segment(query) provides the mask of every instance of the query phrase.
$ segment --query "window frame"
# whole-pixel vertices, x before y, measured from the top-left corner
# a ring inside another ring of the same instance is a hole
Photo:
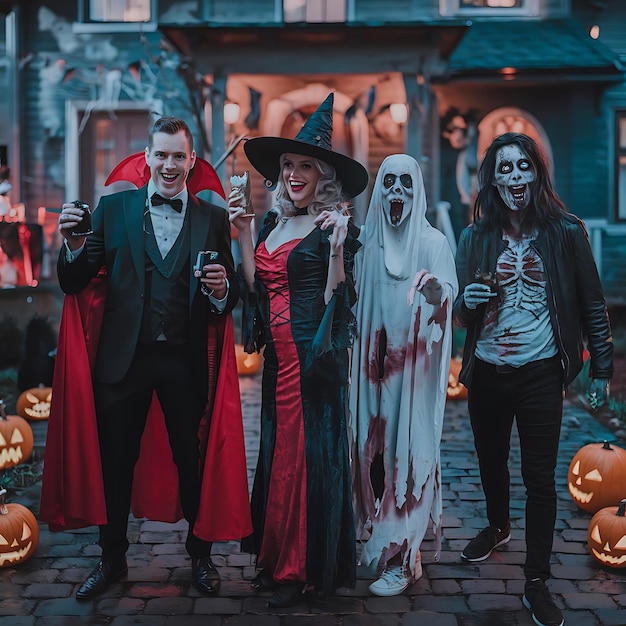
[[[341,0],[344,4],[344,19],[338,21],[334,20],[314,21],[308,21],[306,18],[306,6],[309,0],[305,0],[305,5],[304,9],[305,13],[305,19],[303,20],[285,21],[285,4],[286,0],[276,0],[277,4],[277,10],[280,14],[280,21],[284,24],[343,24],[348,23],[351,10],[353,9],[351,0]],[[329,7],[337,4],[337,0],[318,0],[324,4],[325,13],[327,13]]]
[[[149,0],[150,8],[150,20],[138,22],[110,21],[91,21],[89,17],[89,10],[92,2],[105,2],[108,0],[78,0],[77,20],[72,25],[73,32],[79,33],[118,32],[155,32],[158,27],[158,0]]]
[[[441,15],[447,17],[536,17],[540,15],[540,0],[523,0],[524,6],[519,8],[493,7],[460,7],[461,0],[439,0],[440,10]]]

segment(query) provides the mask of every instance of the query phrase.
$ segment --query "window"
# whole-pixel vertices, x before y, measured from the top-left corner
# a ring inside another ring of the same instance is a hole
[[[302,22],[317,23],[342,22],[346,22],[346,0],[283,0],[283,19],[285,23]]]
[[[620,221],[626,221],[626,111],[621,111],[617,113],[617,135],[616,158],[616,200],[615,204],[617,213],[616,218]]]
[[[79,0],[78,20],[74,25],[74,30],[78,32],[92,32],[105,30],[110,31],[126,31],[142,29],[148,24],[152,26],[149,30],[156,29],[156,0]]]
[[[522,16],[526,17],[539,15],[539,0],[439,0],[440,6],[440,11],[443,16]]]

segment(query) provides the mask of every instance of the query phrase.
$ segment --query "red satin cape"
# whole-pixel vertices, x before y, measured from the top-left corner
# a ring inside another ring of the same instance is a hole
[[[65,295],[61,317],[45,452],[39,517],[54,532],[107,523],[91,376],[102,318],[106,288],[106,276],[103,271],[78,295]],[[202,483],[200,507],[194,530],[195,535],[205,541],[238,540],[252,533],[239,385],[234,348],[232,315],[225,315],[218,324],[209,325],[208,355],[210,377],[207,410],[199,428],[202,445]],[[161,408],[155,395],[142,439],[140,458],[135,469],[131,510],[135,517],[174,523],[183,517],[179,499],[177,470],[172,458]]]

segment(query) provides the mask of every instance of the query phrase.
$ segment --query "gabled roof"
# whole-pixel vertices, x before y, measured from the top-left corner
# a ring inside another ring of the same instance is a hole
[[[572,20],[552,20],[532,21],[511,19],[506,21],[498,20],[486,20],[473,22],[458,45],[449,58],[449,68],[448,81],[485,79],[496,80],[526,80],[557,75],[561,81],[589,81],[600,82],[609,81],[622,82],[626,70],[619,60],[619,56],[606,46],[588,35],[579,23]]]

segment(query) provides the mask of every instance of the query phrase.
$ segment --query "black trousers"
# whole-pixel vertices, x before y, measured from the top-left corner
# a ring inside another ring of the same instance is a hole
[[[99,542],[104,560],[120,559],[128,549],[127,528],[131,499],[133,474],[140,450],[140,443],[153,393],[156,392],[163,411],[173,458],[178,469],[180,498],[184,517],[190,523],[186,546],[188,553],[194,558],[210,555],[211,544],[200,540],[191,533],[198,512],[200,492],[198,426],[206,400],[193,383],[188,346],[172,346],[165,342],[156,342],[152,344],[138,346],[129,370],[123,380],[114,384],[95,383],[94,389],[107,518],[107,524],[100,527]]]
[[[468,406],[479,463],[481,480],[486,500],[487,515],[490,525],[504,529],[509,522],[510,480],[508,465],[512,425],[515,417],[520,441],[522,478],[526,489],[526,522],[525,531],[527,552],[524,570],[527,579],[540,578],[544,581],[550,577],[550,561],[557,508],[557,501],[554,476],[557,459],[563,404],[563,374],[559,358],[554,357],[530,363],[513,371],[500,373],[495,366],[477,359],[468,395]]]

